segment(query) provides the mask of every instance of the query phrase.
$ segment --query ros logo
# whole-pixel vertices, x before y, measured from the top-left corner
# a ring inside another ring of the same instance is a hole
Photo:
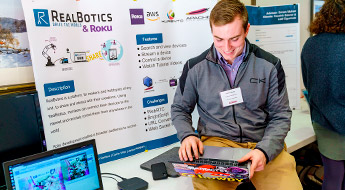
[[[175,13],[171,10],[167,13],[167,17],[171,20],[173,20],[175,16]]]

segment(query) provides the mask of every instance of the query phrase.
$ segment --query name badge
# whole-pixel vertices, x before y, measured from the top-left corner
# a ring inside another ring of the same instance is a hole
[[[243,99],[240,87],[238,88],[233,89],[226,91],[220,92],[221,99],[223,104],[223,107],[225,107],[241,103],[243,102]]]

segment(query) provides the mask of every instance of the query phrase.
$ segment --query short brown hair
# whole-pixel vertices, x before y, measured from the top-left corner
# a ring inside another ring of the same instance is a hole
[[[345,0],[326,0],[324,4],[316,15],[316,17],[309,26],[309,30],[312,34],[327,33],[344,33],[345,31]]]
[[[244,4],[238,0],[221,0],[215,5],[210,14],[210,19],[209,19],[211,30],[212,28],[212,24],[216,26],[222,26],[227,24],[233,22],[236,17],[239,16],[243,22],[243,27],[245,31],[246,31],[248,23],[248,13],[246,8]]]

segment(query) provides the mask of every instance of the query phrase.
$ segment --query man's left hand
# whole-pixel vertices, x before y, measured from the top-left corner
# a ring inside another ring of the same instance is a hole
[[[263,152],[258,149],[254,149],[248,153],[240,159],[237,161],[240,162],[240,163],[248,160],[251,160],[250,174],[249,178],[251,179],[256,171],[260,171],[264,170],[264,168],[266,164],[266,158]]]

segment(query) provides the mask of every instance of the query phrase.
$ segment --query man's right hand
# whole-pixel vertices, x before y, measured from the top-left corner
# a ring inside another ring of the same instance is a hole
[[[193,154],[196,159],[200,158],[199,157],[199,153],[202,154],[204,150],[202,141],[197,137],[195,136],[188,136],[182,141],[181,146],[179,150],[179,157],[181,161],[193,161]]]

